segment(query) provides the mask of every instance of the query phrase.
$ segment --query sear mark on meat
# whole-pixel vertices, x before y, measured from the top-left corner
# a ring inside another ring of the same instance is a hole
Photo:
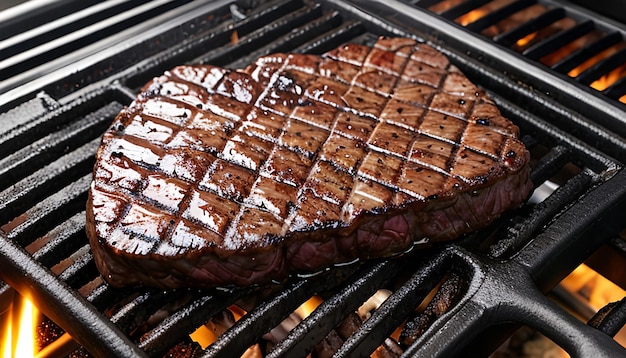
[[[104,135],[98,153],[87,205],[87,231],[98,269],[113,286],[142,285],[165,287],[243,286],[282,279],[292,273],[310,273],[336,264],[401,254],[419,244],[453,239],[489,224],[504,211],[519,206],[530,195],[529,154],[518,138],[518,128],[502,116],[495,104],[440,53],[424,44],[405,38],[382,38],[372,47],[348,43],[321,56],[294,54],[279,54],[262,57],[245,70],[235,71],[207,65],[179,66],[148,83],[130,106],[121,112]]]

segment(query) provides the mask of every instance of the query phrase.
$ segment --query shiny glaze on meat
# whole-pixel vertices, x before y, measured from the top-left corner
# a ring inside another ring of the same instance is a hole
[[[448,240],[488,224],[503,211],[520,205],[533,189],[529,179],[528,153],[517,137],[518,128],[502,116],[494,103],[439,52],[414,40],[381,38],[373,48],[349,43],[323,55],[278,54],[262,57],[244,71],[234,71],[206,65],[177,67],[147,84],[134,102],[118,116],[104,136],[98,152],[88,204],[88,231],[97,265],[105,277],[114,285],[140,284],[165,287],[243,285],[284,278],[287,273],[315,271],[333,264],[397,254],[410,250],[417,242]]]

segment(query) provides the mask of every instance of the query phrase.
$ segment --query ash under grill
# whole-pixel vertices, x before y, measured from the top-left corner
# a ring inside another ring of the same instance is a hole
[[[324,1],[318,4],[288,0],[259,4],[248,2],[163,2],[157,5],[123,3],[114,15],[95,11],[83,20],[102,30],[97,51],[85,50],[86,40],[74,39],[75,23],[60,15],[54,35],[64,51],[45,52],[39,37],[31,31],[28,48],[14,50],[15,54],[3,60],[5,65],[0,120],[0,261],[1,267],[0,312],[12,298],[14,291],[32,294],[41,310],[84,347],[73,355],[118,356],[161,356],[182,346],[200,356],[238,356],[255,344],[266,341],[264,336],[314,294],[324,301],[282,340],[260,350],[272,357],[307,354],[380,288],[392,293],[355,332],[341,339],[337,355],[370,355],[406,321],[425,322],[421,332],[408,340],[400,336],[398,344],[404,355],[442,356],[492,353],[518,324],[536,328],[574,356],[623,355],[625,350],[610,338],[623,326],[624,304],[610,305],[585,325],[544,297],[560,281],[594,252],[607,249],[626,264],[626,245],[619,233],[625,229],[620,215],[626,207],[626,185],[623,105],[619,101],[619,80],[616,95],[598,93],[581,82],[537,61],[555,39],[551,36],[518,52],[510,50],[519,39],[561,18],[572,17],[577,24],[557,34],[563,42],[589,25],[623,41],[623,31],[549,2],[540,2],[548,9],[536,25],[519,25],[489,38],[470,34],[492,27],[491,23],[461,26],[451,21],[489,2],[467,1],[434,15],[435,1],[418,1],[417,6],[396,2],[372,3]],[[295,277],[281,285],[235,290],[185,290],[115,289],[107,285],[96,270],[84,232],[86,196],[99,138],[121,108],[130,103],[143,83],[180,63],[204,63],[240,69],[262,54],[285,51],[322,53],[347,42],[371,44],[381,35],[414,37],[434,44],[475,83],[485,89],[507,116],[520,127],[524,141],[532,152],[532,178],[535,186],[558,188],[543,196],[538,194],[523,208],[503,217],[488,228],[451,243],[415,252],[400,258],[339,267],[310,277]],[[189,334],[235,304],[247,312],[204,351],[190,341]],[[452,280],[462,282],[460,292],[443,313],[418,309],[430,292]],[[512,1],[500,15],[487,15],[492,23],[530,5]],[[50,55],[49,62],[23,57],[24,63],[13,57],[28,52]],[[27,68],[44,70],[48,64],[54,64],[44,76],[29,75]],[[611,269],[596,263],[595,268],[609,277]],[[598,65],[602,75],[608,65]],[[88,6],[77,13],[93,11]],[[624,279],[614,278],[624,288]]]

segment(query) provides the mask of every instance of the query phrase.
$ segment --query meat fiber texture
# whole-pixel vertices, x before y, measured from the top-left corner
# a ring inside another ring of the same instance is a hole
[[[97,154],[87,206],[87,232],[97,266],[106,280],[115,286],[200,287],[243,286],[281,280],[291,274],[315,272],[337,264],[401,254],[423,244],[453,239],[489,224],[504,211],[522,205],[532,190],[529,174],[529,154],[518,138],[518,128],[502,116],[493,102],[440,53],[427,45],[405,38],[380,38],[373,47],[355,44],[344,45],[321,56],[297,54],[278,54],[261,57],[246,70],[230,70],[209,65],[179,66],[148,83],[130,106],[121,111],[104,135]]]

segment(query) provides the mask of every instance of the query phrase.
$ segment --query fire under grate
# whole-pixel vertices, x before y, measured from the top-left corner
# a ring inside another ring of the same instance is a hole
[[[419,320],[416,308],[434,288],[456,277],[465,284],[455,301],[443,313],[427,319],[426,329],[409,344],[399,342],[404,355],[443,356],[473,353],[485,355],[497,348],[504,323],[513,322],[536,328],[574,356],[622,355],[625,351],[610,337],[616,326],[622,327],[624,309],[613,305],[590,325],[584,325],[546,299],[544,295],[600,246],[607,244],[625,252],[616,237],[624,227],[620,215],[626,205],[626,175],[622,168],[624,142],[618,130],[624,117],[604,117],[600,123],[585,113],[597,113],[593,103],[569,103],[541,94],[499,70],[503,65],[490,58],[476,59],[474,50],[482,42],[451,40],[427,26],[440,20],[429,14],[423,24],[406,11],[407,19],[388,16],[393,6],[331,2],[277,1],[266,4],[206,3],[196,14],[180,13],[162,33],[152,33],[123,51],[104,50],[79,71],[58,70],[59,79],[30,82],[0,113],[0,262],[5,283],[0,286],[0,302],[5,308],[15,291],[33,296],[41,310],[94,356],[162,356],[181,343],[190,344],[189,334],[233,305],[245,306],[247,313],[205,350],[194,351],[201,356],[239,356],[314,295],[323,296],[323,302],[284,338],[263,352],[270,357],[307,354],[378,289],[388,289],[392,294],[362,325],[341,343],[337,356],[370,355],[408,318]],[[432,42],[495,100],[503,113],[519,126],[533,157],[532,181],[538,188],[550,183],[558,189],[532,201],[516,212],[504,216],[487,229],[467,236],[457,242],[415,252],[406,257],[341,267],[310,277],[294,277],[284,284],[264,289],[214,290],[114,289],[103,282],[96,270],[84,232],[86,197],[99,138],[123,105],[128,105],[141,85],[171,67],[184,63],[205,63],[236,68],[244,66],[262,54],[283,51],[322,53],[346,42],[373,43],[379,35],[414,37]]]

